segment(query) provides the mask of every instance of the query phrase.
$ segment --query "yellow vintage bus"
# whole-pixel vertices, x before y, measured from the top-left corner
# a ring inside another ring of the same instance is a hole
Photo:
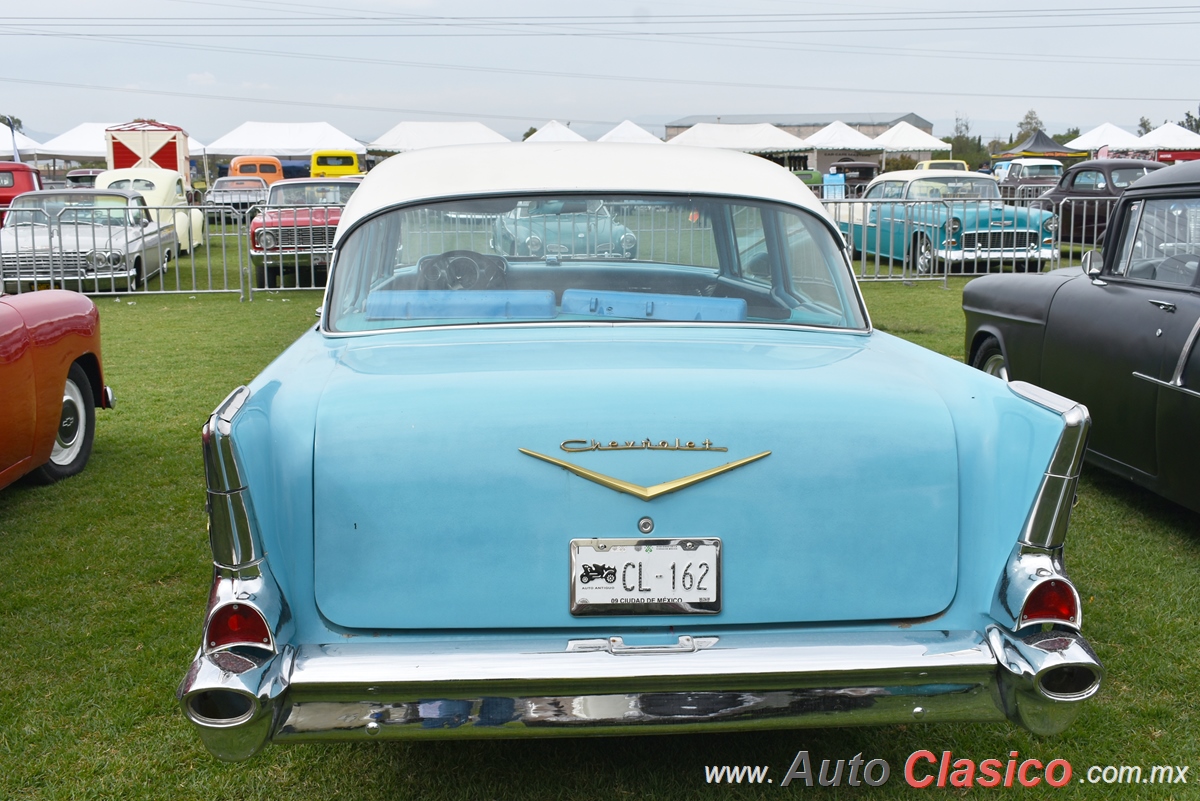
[[[361,172],[358,155],[352,151],[342,150],[324,150],[314,152],[311,158],[310,177],[325,177],[349,175],[356,175]]]

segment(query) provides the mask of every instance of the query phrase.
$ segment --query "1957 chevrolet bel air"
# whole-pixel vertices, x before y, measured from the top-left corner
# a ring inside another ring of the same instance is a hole
[[[272,741],[571,735],[1008,719],[1042,734],[1062,731],[1099,687],[1104,670],[1081,633],[1081,601],[1063,566],[1064,540],[1089,423],[1087,409],[1052,393],[1000,380],[872,329],[835,224],[791,173],[752,156],[699,149],[584,143],[436,148],[393,157],[369,174],[340,217],[321,320],[249,385],[231,392],[202,429],[214,574],[199,649],[177,692],[183,710],[217,758],[246,759]],[[574,244],[554,252],[498,240],[495,233],[520,207],[544,211],[539,227],[556,231],[556,207]],[[579,228],[577,208],[595,207],[636,249]]]

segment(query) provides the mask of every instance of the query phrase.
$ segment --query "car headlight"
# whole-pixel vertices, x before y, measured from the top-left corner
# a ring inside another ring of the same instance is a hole
[[[952,234],[957,234],[962,228],[962,224],[960,220],[956,218],[951,218],[949,225],[949,229]]]
[[[637,245],[637,237],[631,232],[627,232],[621,236],[620,242],[621,246],[626,255],[631,254],[635,249]]]
[[[1052,215],[1044,224],[1044,226],[1047,230],[1052,232],[1058,230],[1059,221],[1057,215]]]
[[[536,255],[541,252],[543,245],[542,241],[537,235],[530,235],[525,241],[528,252],[532,255]]]
[[[85,257],[88,264],[94,268],[113,267],[118,266],[123,263],[124,258],[123,253],[119,251],[94,250],[87,253]]]
[[[276,234],[271,231],[260,229],[256,235],[256,241],[260,248],[265,249],[272,249],[276,247],[278,240]]]
[[[115,267],[120,265],[123,263],[124,259],[123,253],[114,250],[107,253],[107,265]]]

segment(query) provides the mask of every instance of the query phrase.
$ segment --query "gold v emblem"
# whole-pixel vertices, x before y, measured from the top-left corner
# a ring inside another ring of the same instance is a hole
[[[688,487],[723,473],[728,472],[770,455],[770,451],[764,452],[697,473],[670,481],[647,487],[618,479],[539,453],[522,448],[518,448],[522,453],[561,467],[583,478],[619,492],[627,493],[645,501]]]

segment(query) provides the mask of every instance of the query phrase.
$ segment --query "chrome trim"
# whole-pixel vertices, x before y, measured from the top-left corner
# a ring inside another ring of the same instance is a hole
[[[265,556],[258,533],[252,500],[247,490],[233,444],[231,433],[232,422],[250,396],[250,390],[243,386],[234,390],[212,414],[202,430],[202,441],[206,478],[209,539],[215,565],[220,569],[231,570],[253,566]]]
[[[1024,637],[1013,637],[995,626],[988,626],[987,639],[1001,666],[1000,677],[1001,703],[1009,718],[1036,734],[1045,735],[1057,734],[1069,726],[1081,709],[1079,704],[1097,693],[1105,675],[1103,667],[1088,643],[1077,633],[1059,630],[1034,633]],[[1047,684],[1063,671],[1073,671],[1082,681],[1079,690],[1068,693],[1047,692]]]
[[[1079,630],[1082,624],[1082,604],[1077,590],[1067,577],[1063,568],[1061,546],[1050,550],[1043,550],[1018,542],[1014,547],[1009,557],[1006,568],[997,585],[990,612],[992,617],[1011,631],[1047,623]],[[1069,586],[1074,596],[1077,613],[1076,618],[1069,621],[1034,619],[1023,620],[1019,617],[1028,598],[1037,587],[1048,581],[1061,581]]]
[[[1053,548],[1061,546],[1065,540],[1090,426],[1090,416],[1086,407],[1052,392],[1021,381],[1013,381],[1007,385],[1015,394],[1060,415],[1063,419],[1064,427],[1020,535],[1019,542],[1025,545],[1043,548]]]
[[[1043,735],[1058,732],[1078,713],[1078,703],[1095,692],[1104,672],[1085,641],[1073,632],[1056,631],[1019,638],[992,626],[988,631],[756,632],[732,631],[694,651],[676,652],[677,643],[663,642],[668,651],[628,658],[610,653],[611,639],[571,640],[558,636],[405,642],[304,645],[237,672],[221,669],[217,661],[233,654],[198,655],[177,693],[188,717],[200,730],[207,747],[222,759],[248,758],[267,741],[469,737],[508,737],[760,729],[929,722],[1014,720]],[[255,699],[253,713],[214,722],[196,713],[205,693],[226,691]],[[1047,695],[1042,684],[1061,669],[1074,670],[1079,691],[1066,698]]]
[[[613,636],[606,639],[584,639],[567,641],[566,652],[585,652],[602,651],[616,656],[627,655],[655,655],[681,653],[693,653],[715,646],[720,637],[694,637],[690,635],[680,635],[675,644],[651,645],[625,645],[623,637]]]
[[[563,321],[461,324],[445,325],[431,325],[360,331],[335,332],[328,329],[323,318],[319,329],[324,336],[336,339],[370,335],[453,330],[457,331],[502,328],[507,330],[529,328],[545,330],[551,327],[590,328],[644,327],[661,328],[686,328],[747,329],[785,331],[806,331],[820,333],[831,333],[864,336],[874,333],[869,320],[866,328],[844,328],[797,324],[738,322],[672,321],[645,322],[639,321],[605,321],[601,322]]]
[[[115,396],[111,388],[106,385],[103,387],[101,396],[103,403],[103,408],[110,409],[115,409]]]
[[[1166,381],[1135,371],[1133,375],[1138,378],[1160,386],[1176,390],[1195,397],[1200,397],[1200,392],[1183,386],[1183,374],[1192,351],[1200,335],[1200,319],[1199,317],[1190,332],[1183,346],[1170,380]]]

